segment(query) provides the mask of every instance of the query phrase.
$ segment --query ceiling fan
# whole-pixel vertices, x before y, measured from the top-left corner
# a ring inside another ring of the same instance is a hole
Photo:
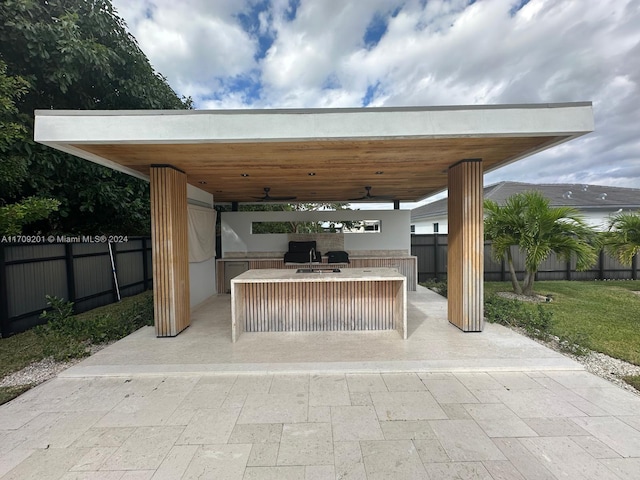
[[[294,200],[298,197],[294,196],[284,196],[276,197],[270,196],[269,192],[271,191],[270,187],[264,187],[264,196],[260,197],[251,197],[253,198],[264,202],[273,201],[283,201]]]
[[[388,196],[383,196],[371,195],[371,191],[372,187],[370,186],[365,186],[366,193],[364,196],[357,198],[353,198],[349,199],[350,201],[375,200],[375,201],[382,200],[392,200],[395,198]]]

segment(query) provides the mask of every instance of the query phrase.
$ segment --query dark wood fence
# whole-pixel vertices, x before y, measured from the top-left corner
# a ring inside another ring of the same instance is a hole
[[[638,256],[634,257],[631,267],[622,265],[615,259],[601,251],[597,263],[590,270],[578,272],[575,268],[575,262],[568,262],[560,260],[553,254],[546,261],[542,263],[538,272],[537,280],[587,280],[638,279]],[[447,234],[441,234],[411,235],[411,254],[418,257],[418,281],[423,282],[431,280],[446,280],[447,268]],[[484,277],[486,281],[510,281],[510,275],[506,262],[495,262],[491,255],[491,243],[486,240],[484,255]],[[514,249],[513,253],[516,272],[519,279],[524,275],[524,255]]]
[[[68,243],[12,244],[0,243],[0,335],[4,337],[26,330],[42,322],[39,317],[47,305],[45,295],[53,295],[74,302],[77,314],[116,301],[116,291],[107,243]],[[149,238],[136,237],[122,243],[112,243],[117,276],[121,296],[126,297],[140,293],[152,287],[151,242]],[[561,261],[553,256],[541,265],[537,280],[583,280],[638,279],[638,260],[637,255],[631,267],[625,266],[601,252],[598,263],[591,269],[583,272],[576,272],[574,264]],[[447,234],[430,234],[426,235],[411,235],[412,255],[418,256],[418,280],[422,282],[435,279],[445,280],[447,272]],[[510,275],[504,262],[496,262],[491,258],[490,242],[485,242],[485,281],[509,281]],[[520,253],[514,251],[514,259],[518,276],[524,274],[524,259]]]
[[[108,243],[79,243],[73,238],[66,242],[47,242],[35,244],[16,244],[0,243],[0,332],[3,337],[24,331],[41,322],[39,316],[47,306],[45,295],[50,295],[74,302],[76,314],[117,301],[116,286],[113,275]],[[152,287],[151,242],[149,238],[129,237],[126,242],[111,243],[120,293],[121,297],[135,295]]]

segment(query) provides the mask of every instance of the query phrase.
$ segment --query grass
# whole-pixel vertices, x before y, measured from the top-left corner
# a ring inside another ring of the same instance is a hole
[[[543,305],[554,314],[550,333],[562,338],[582,338],[582,346],[640,366],[640,296],[631,292],[633,290],[640,291],[640,281],[579,282],[575,281],[544,281],[535,283],[535,291],[543,295],[552,295],[553,302]],[[486,282],[485,293],[494,293],[498,291],[511,291],[510,283],[494,282]]]
[[[74,316],[50,321],[47,326],[40,327],[6,338],[0,338],[0,379],[44,358],[51,357],[57,360],[64,360],[88,355],[90,345],[105,343],[124,337],[144,325],[153,325],[153,293],[149,291],[138,295],[126,298],[120,302],[105,306]],[[0,405],[16,397],[34,385],[16,387],[0,387]]]
[[[11,373],[18,371],[27,366],[44,358],[43,351],[43,340],[32,330],[6,338],[0,339],[0,379]]]
[[[23,386],[7,387],[0,387],[0,405],[1,405],[17,397],[33,387],[35,385],[21,385]]]
[[[542,295],[552,295],[553,301],[542,306],[553,314],[550,333],[577,345],[623,360],[636,365],[640,365],[640,295],[631,292],[640,290],[640,281],[608,281],[604,282],[554,281],[542,281],[535,284],[535,291]],[[511,284],[507,282],[485,282],[485,295],[501,291],[511,291]],[[640,390],[640,376],[623,378],[626,382]]]
[[[640,392],[640,376],[625,376],[627,377],[623,377],[624,381],[631,385]]]
[[[4,339],[0,339],[0,379],[4,377],[44,358],[43,351],[43,340],[32,330]],[[20,395],[34,386],[32,385],[23,385],[25,386],[7,387],[0,387],[0,405],[5,403]]]

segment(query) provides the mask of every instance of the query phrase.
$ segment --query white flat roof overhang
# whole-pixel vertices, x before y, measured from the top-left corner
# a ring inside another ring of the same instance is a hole
[[[216,202],[254,202],[268,186],[273,196],[295,196],[297,201],[323,201],[342,202],[364,195],[364,186],[371,186],[373,195],[404,201],[420,200],[446,188],[448,167],[463,159],[482,158],[486,172],[593,131],[594,123],[591,102],[558,104],[334,109],[206,111],[202,110],[140,111],[71,111],[37,110],[35,114],[35,141],[146,180],[150,166],[156,164],[170,164],[185,172],[189,183],[213,194]]]

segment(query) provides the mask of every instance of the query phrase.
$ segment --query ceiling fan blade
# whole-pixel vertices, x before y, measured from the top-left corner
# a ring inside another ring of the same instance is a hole
[[[279,201],[294,200],[298,198],[295,196],[287,196],[277,197],[269,196],[263,199],[266,201]]]
[[[373,196],[369,197],[372,199],[381,200],[388,200],[390,201],[395,200],[395,197],[382,195],[383,196]]]
[[[382,196],[372,195],[371,192],[372,187],[370,186],[365,186],[366,193],[363,197],[348,199],[351,201],[382,201],[387,200],[391,201],[394,200],[394,197],[381,195]]]
[[[351,201],[355,201],[366,200],[370,198],[371,198],[371,192],[370,194],[371,186],[364,186],[366,193],[364,196],[356,198],[348,199]]]
[[[281,201],[294,200],[298,197],[294,196],[284,196],[278,197],[280,196],[273,197],[275,196],[270,196],[269,192],[271,191],[271,187],[264,187],[263,189],[265,194],[263,196],[259,197],[254,197],[256,196],[250,197],[263,202],[276,201]]]
[[[382,202],[391,201],[395,200],[391,197],[377,196],[370,196],[368,197],[364,197],[360,199],[353,199],[352,201],[373,202]]]

